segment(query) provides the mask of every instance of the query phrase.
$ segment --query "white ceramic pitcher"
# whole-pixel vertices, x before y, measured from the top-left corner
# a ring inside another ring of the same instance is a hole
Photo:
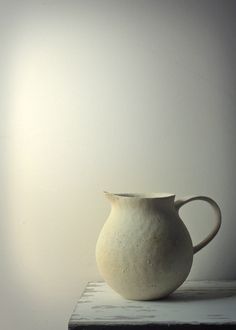
[[[221,212],[219,207],[215,201],[208,197],[204,196],[198,196],[186,197],[175,201],[175,194],[154,193],[146,194],[117,194],[105,192],[105,195],[111,203],[111,212],[100,233],[96,247],[96,261],[101,275],[111,288],[127,299],[138,300],[149,300],[158,299],[166,296],[179,287],[186,279],[191,269],[193,258],[193,254],[197,252],[209,243],[217,233],[221,224]],[[215,218],[216,222],[215,227],[211,233],[201,242],[194,247],[189,233],[178,213],[179,209],[185,204],[195,200],[201,200],[209,203],[215,212]]]

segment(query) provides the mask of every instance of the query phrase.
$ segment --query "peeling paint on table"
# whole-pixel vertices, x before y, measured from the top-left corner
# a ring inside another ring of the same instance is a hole
[[[89,282],[86,287],[73,312],[69,322],[69,330],[84,329],[137,329],[164,329],[168,328],[179,329],[190,329],[195,328],[208,329],[212,329],[217,327],[221,329],[236,329],[236,281],[186,281],[181,287],[165,299],[153,301],[133,301],[124,299],[116,293],[104,282]]]

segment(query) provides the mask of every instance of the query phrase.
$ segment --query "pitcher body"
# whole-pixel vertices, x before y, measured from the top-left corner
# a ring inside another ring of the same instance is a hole
[[[126,299],[141,300],[147,300],[158,299],[166,296],[175,290],[184,282],[188,275],[192,265],[194,250],[191,238],[189,233],[178,213],[178,204],[175,203],[175,195],[169,194],[117,194],[105,193],[111,204],[111,211],[109,216],[103,227],[98,239],[96,247],[96,258],[99,271],[106,282],[118,293]]]

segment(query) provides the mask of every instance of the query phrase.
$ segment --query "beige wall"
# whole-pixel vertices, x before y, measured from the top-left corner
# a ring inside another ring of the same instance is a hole
[[[235,216],[235,147],[236,139],[235,88],[236,84],[235,63],[235,1],[168,1],[48,1],[10,1],[0,1],[1,30],[0,34],[1,48],[0,58],[1,68],[0,86],[1,90],[0,144],[1,156],[1,226],[0,236],[1,306],[0,329],[37,330],[64,329],[73,307],[87,281],[100,279],[94,259],[94,250],[98,234],[109,212],[109,205],[102,195],[103,190],[118,192],[174,192],[178,197],[191,194],[207,194],[218,201],[223,213],[223,225],[217,238],[195,257],[190,279],[236,279],[236,254],[234,249],[236,225]],[[194,242],[201,240],[213,226],[212,211],[205,205],[197,202],[186,207],[181,214],[191,233]]]

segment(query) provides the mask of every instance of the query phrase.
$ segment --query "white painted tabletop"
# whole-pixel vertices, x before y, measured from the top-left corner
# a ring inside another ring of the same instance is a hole
[[[126,300],[116,293],[104,282],[89,282],[86,287],[73,312],[69,322],[69,329],[118,329],[120,326],[131,325],[136,328],[145,329],[149,325],[161,326],[182,325],[206,325],[213,325],[226,328],[236,329],[236,281],[186,281],[181,287],[165,299],[154,301],[136,301]]]

